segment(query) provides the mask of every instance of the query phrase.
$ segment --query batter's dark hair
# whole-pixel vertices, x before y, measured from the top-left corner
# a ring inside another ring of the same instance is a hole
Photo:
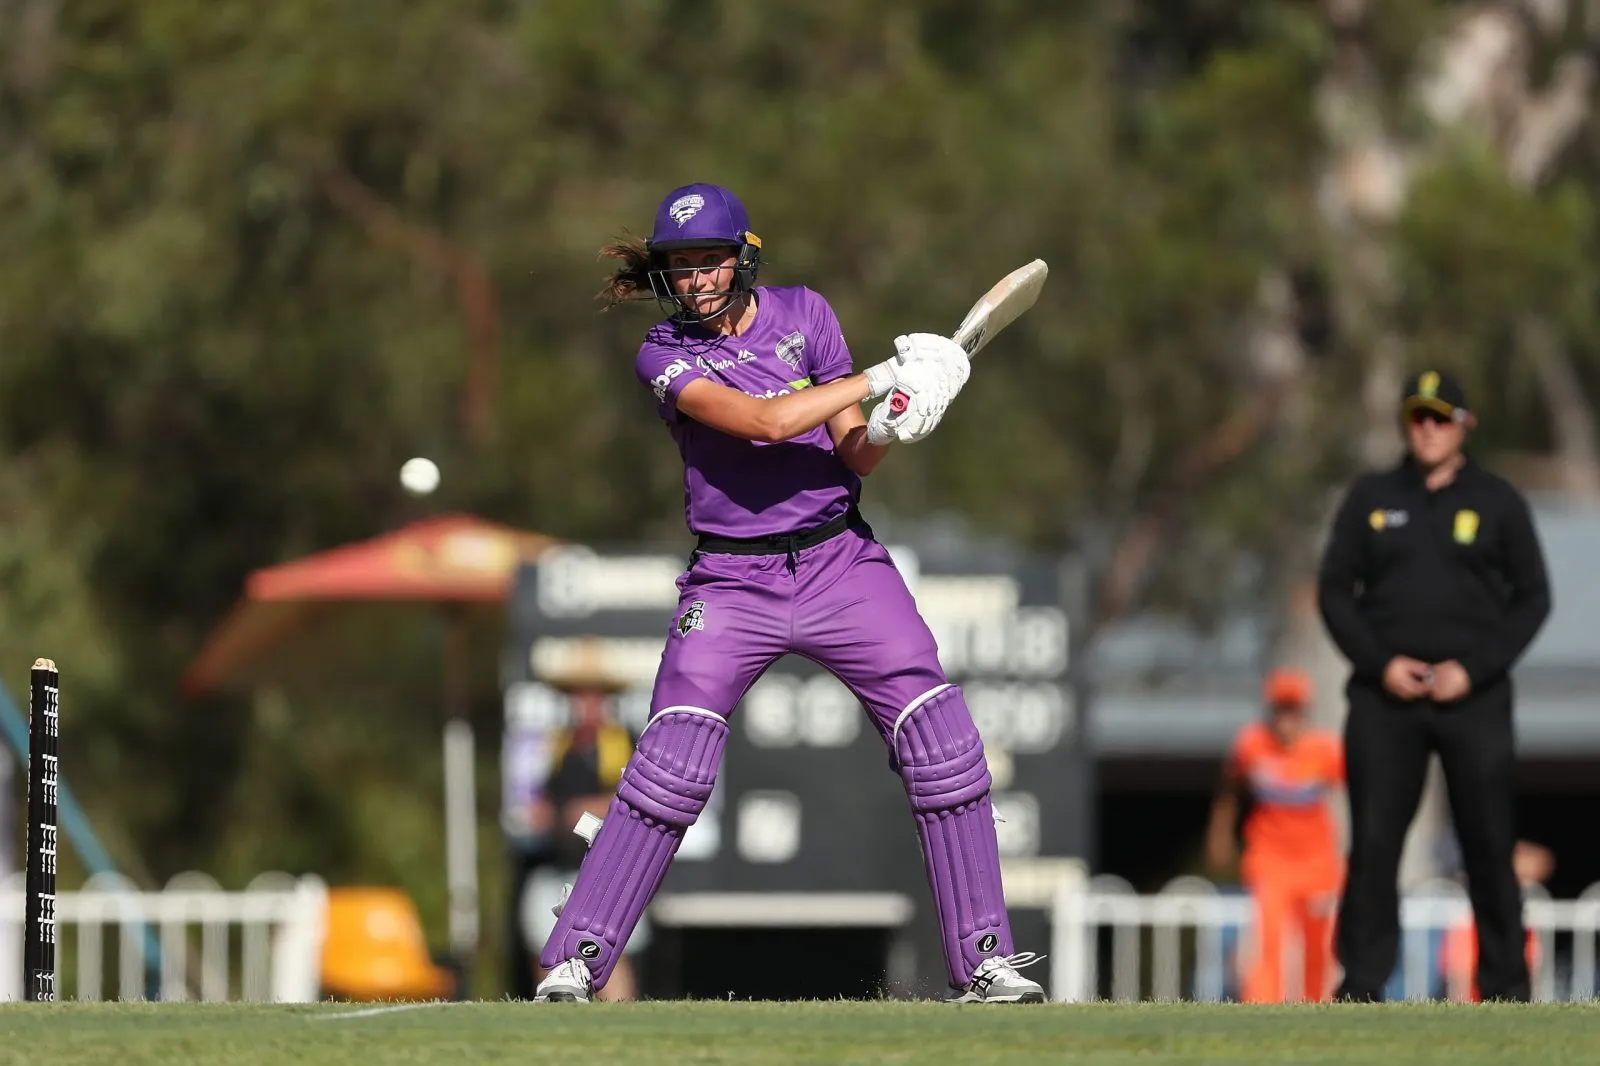
[[[602,259],[612,259],[618,262],[605,287],[598,295],[607,308],[629,301],[652,298],[653,294],[649,273],[653,265],[653,258],[643,237],[627,234],[602,246],[599,254]]]

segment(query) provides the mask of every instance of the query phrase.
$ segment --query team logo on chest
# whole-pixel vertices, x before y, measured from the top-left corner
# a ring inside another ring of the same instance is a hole
[[[704,617],[705,605],[703,601],[693,601],[680,617],[675,626],[680,637],[687,637],[691,631],[704,630]]]
[[[778,341],[775,351],[778,358],[791,367],[798,370],[804,355],[805,345],[805,337],[801,332],[796,331],[789,334]]]

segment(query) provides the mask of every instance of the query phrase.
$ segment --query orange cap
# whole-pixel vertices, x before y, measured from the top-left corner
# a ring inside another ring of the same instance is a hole
[[[1266,677],[1263,686],[1263,702],[1270,707],[1305,707],[1312,701],[1312,681],[1303,670],[1285,667],[1273,670]]]

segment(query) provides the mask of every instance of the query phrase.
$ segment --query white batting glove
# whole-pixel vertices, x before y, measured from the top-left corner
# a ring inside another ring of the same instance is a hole
[[[917,442],[930,435],[940,422],[949,405],[947,399],[924,392],[907,394],[897,391],[877,405],[869,417],[867,425],[867,439],[870,444],[882,445],[895,441],[908,444]]]
[[[888,444],[896,440],[894,420],[895,413],[888,401],[884,401],[875,406],[868,418],[866,437],[869,444],[879,446]]]
[[[954,397],[965,384],[970,374],[970,362],[964,350],[948,338],[929,333],[917,333],[896,337],[897,356],[865,369],[871,397],[880,397],[899,387],[908,393],[938,389],[946,395],[946,402]]]

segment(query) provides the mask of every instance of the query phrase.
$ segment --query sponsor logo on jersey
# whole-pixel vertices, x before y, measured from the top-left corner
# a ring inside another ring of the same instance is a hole
[[[668,389],[672,381],[683,374],[694,369],[686,360],[679,358],[668,364],[659,375],[652,380],[653,389],[658,401],[664,401]]]

